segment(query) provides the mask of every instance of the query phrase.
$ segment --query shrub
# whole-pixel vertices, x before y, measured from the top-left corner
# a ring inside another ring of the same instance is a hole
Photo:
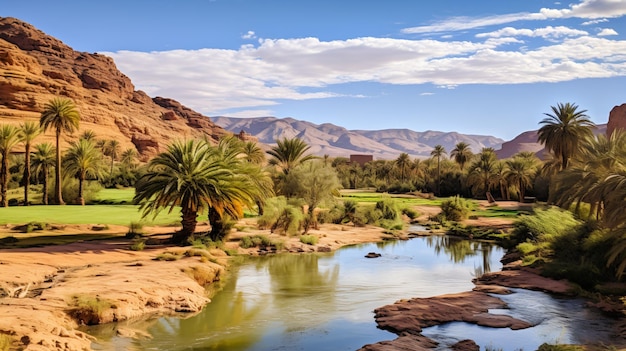
[[[402,209],[402,213],[407,216],[410,220],[414,220],[416,218],[420,216],[420,213],[412,208],[407,207]]]
[[[381,215],[382,219],[392,220],[396,220],[399,216],[399,212],[395,201],[389,197],[385,199],[381,200],[376,203],[375,208]]]
[[[145,241],[141,240],[139,241],[137,241],[130,246],[130,250],[135,251],[140,251],[144,250],[145,246]]]
[[[220,278],[220,270],[204,265],[206,266],[195,266],[182,268],[181,270],[186,274],[196,281],[199,285],[204,286],[219,280]]]
[[[453,221],[460,221],[468,218],[469,214],[473,208],[473,204],[468,200],[461,197],[457,195],[446,200],[442,201],[441,206],[442,211],[441,213],[445,218],[446,220]]]
[[[319,239],[317,236],[313,235],[303,235],[300,237],[300,241],[305,244],[310,245],[316,245]]]
[[[256,221],[260,228],[270,228],[272,233],[276,231],[290,235],[295,235],[302,226],[304,220],[304,216],[300,204],[292,201],[287,201],[286,197],[280,196],[268,200],[264,209],[264,214]]]
[[[155,258],[154,260],[161,261],[175,261],[181,258],[180,255],[175,254],[170,252],[163,252],[165,253],[158,254]]]
[[[129,230],[126,234],[126,238],[134,238],[143,234],[143,224],[138,222],[131,222],[129,226]]]
[[[108,301],[89,295],[81,294],[79,295],[73,295],[71,305],[73,306],[70,311],[70,315],[81,324],[92,325],[100,324],[103,319],[103,313],[114,307],[114,305]]]
[[[543,210],[539,209],[532,215],[524,215],[519,220],[514,223],[514,229],[512,232],[512,239],[519,243],[528,240],[536,241],[540,239],[546,241],[552,241],[554,237],[560,236],[567,232],[574,229],[582,223],[577,221],[570,212],[561,210],[555,207],[553,207]]]
[[[62,193],[63,199],[67,204],[76,203],[78,197],[78,180],[75,178],[67,178],[63,180],[62,189]],[[86,203],[93,203],[97,198],[98,193],[103,188],[98,181],[84,181],[83,184],[83,197]],[[48,193],[49,199],[54,199],[54,181],[52,178],[52,186],[48,186]]]

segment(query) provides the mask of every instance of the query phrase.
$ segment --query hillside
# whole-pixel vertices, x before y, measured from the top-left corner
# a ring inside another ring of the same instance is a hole
[[[363,130],[351,130],[328,123],[318,125],[310,122],[287,118],[266,117],[250,118],[237,118],[220,116],[211,118],[218,125],[231,132],[236,133],[243,131],[257,138],[262,143],[274,145],[277,139],[299,137],[311,146],[311,153],[321,156],[326,154],[332,157],[347,157],[351,154],[372,154],[375,159],[396,159],[400,153],[406,153],[413,157],[429,157],[434,146],[440,144],[449,152],[461,141],[468,143],[473,152],[478,152],[484,147],[492,147],[498,149],[504,140],[492,136],[472,135],[466,135],[454,132],[442,132],[434,131],[418,132],[407,129]]]
[[[45,103],[56,97],[72,98],[81,113],[80,131],[73,136],[65,137],[64,144],[75,138],[84,130],[93,130],[98,138],[118,140],[123,148],[135,147],[145,159],[163,150],[165,145],[177,138],[206,136],[215,141],[227,132],[217,126],[208,118],[170,99],[162,97],[151,98],[141,91],[136,90],[130,79],[119,71],[111,58],[100,54],[75,51],[60,41],[17,19],[0,17],[0,123],[17,125],[25,121],[38,121]],[[53,133],[48,131],[45,135],[38,137],[37,142],[53,141]]]

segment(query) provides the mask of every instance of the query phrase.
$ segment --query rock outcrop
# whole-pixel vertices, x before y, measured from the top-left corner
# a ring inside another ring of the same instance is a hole
[[[610,112],[607,126],[606,135],[609,136],[616,130],[621,129],[626,131],[626,103],[619,106],[615,106]]]
[[[186,138],[207,136],[210,140],[216,140],[227,133],[224,129],[214,124],[209,118],[182,105],[176,101],[162,97],[151,98],[142,91],[137,91],[129,78],[117,69],[112,58],[100,54],[75,51],[61,41],[42,32],[29,24],[14,18],[0,16],[0,123],[17,125],[25,121],[37,121],[45,103],[56,97],[64,97],[72,99],[79,109],[81,116],[80,131],[64,139],[65,145],[84,130],[93,130],[98,138],[119,140],[123,148],[136,147],[144,159],[153,155],[173,140]],[[53,141],[53,133],[49,132],[38,138],[38,142]]]

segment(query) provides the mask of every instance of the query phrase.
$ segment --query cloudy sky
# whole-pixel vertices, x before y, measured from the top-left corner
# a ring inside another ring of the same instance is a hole
[[[351,129],[377,129],[406,128],[418,131],[433,130],[492,135],[509,140],[523,131],[536,129],[544,113],[559,102],[574,102],[597,123],[606,123],[611,108],[626,102],[626,0],[581,0],[566,2],[535,0],[384,0],[320,0],[316,1],[272,0],[124,0],[91,1],[75,0],[21,0],[2,2],[0,16],[18,18],[61,40],[76,50],[103,53],[113,57],[119,69],[131,78],[136,87],[151,96],[171,97],[208,116],[258,117],[263,116],[290,117],[320,124],[328,122]]]

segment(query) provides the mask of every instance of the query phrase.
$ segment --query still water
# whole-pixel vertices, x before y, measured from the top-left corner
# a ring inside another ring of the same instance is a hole
[[[231,268],[228,281],[201,313],[186,319],[168,317],[139,322],[104,325],[88,330],[100,340],[92,347],[99,350],[345,350],[356,350],[366,344],[396,338],[394,334],[376,328],[373,309],[402,299],[416,297],[425,297],[471,290],[473,275],[502,268],[499,260],[504,253],[501,248],[485,243],[460,240],[444,236],[435,236],[373,244],[352,246],[327,254],[288,254],[249,258]],[[608,330],[608,322],[584,309],[581,302],[568,300],[563,304],[545,294],[521,290],[504,298],[513,308],[493,313],[508,313],[539,325],[521,332],[520,345],[508,345],[514,332],[507,329],[492,329],[457,323],[425,329],[424,334],[442,342],[442,349],[456,340],[471,338],[483,346],[496,346],[505,350],[533,350],[543,342],[565,342],[576,341],[569,331],[571,308],[581,311],[575,318],[599,320],[599,329]],[[151,336],[134,339],[115,336],[117,328],[128,328],[148,332]],[[373,259],[363,257],[369,252],[382,253],[381,257]],[[547,318],[545,304],[556,311],[553,316]],[[519,302],[531,300],[535,310]]]

